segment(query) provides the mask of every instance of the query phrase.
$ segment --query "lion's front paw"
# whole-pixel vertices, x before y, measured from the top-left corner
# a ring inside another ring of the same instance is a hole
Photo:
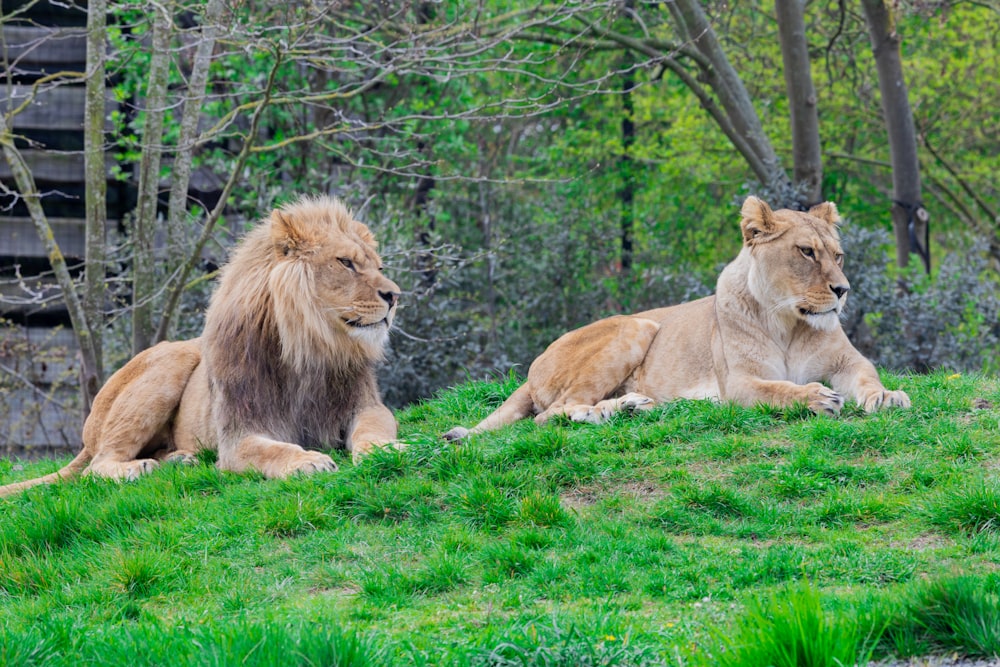
[[[162,458],[162,462],[189,465],[197,464],[198,460],[197,455],[191,452],[181,451],[175,451],[166,455]]]
[[[808,406],[811,411],[816,414],[823,413],[833,415],[838,414],[844,403],[844,399],[842,395],[819,383],[811,383],[807,385],[808,393]]]
[[[396,440],[386,442],[375,442],[365,443],[359,447],[356,443],[352,451],[352,462],[356,465],[369,455],[376,449],[394,449],[398,451],[405,450],[409,444]]]
[[[859,398],[859,402],[864,408],[865,412],[871,413],[881,408],[899,407],[900,408],[909,408],[911,404],[908,395],[903,391],[893,391],[881,389],[870,392],[867,396]]]
[[[289,476],[295,474],[313,474],[319,472],[334,472],[338,470],[338,467],[328,455],[313,451],[303,451],[288,460],[283,468],[282,476]]]
[[[152,459],[139,459],[125,462],[113,461],[94,461],[86,471],[85,474],[123,481],[135,481],[140,477],[153,471],[160,464]]]
[[[571,421],[579,423],[601,424],[606,421],[611,416],[611,411],[604,406],[598,405],[596,406],[579,406],[571,410],[567,413]]]

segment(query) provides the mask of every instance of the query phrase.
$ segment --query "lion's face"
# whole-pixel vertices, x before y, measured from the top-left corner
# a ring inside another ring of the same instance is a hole
[[[382,265],[374,238],[366,226],[352,218],[348,210],[337,200],[322,198],[313,200],[306,199],[274,211],[271,216],[270,237],[274,255],[269,282],[285,357],[299,367],[308,365],[310,356],[319,353],[321,359],[348,354],[352,348],[371,359],[378,359],[382,355],[396,311],[400,288],[382,274]]]
[[[400,289],[397,285],[382,274],[382,262],[373,245],[351,233],[340,237],[323,246],[309,261],[315,271],[317,295],[326,308],[332,326],[340,328],[351,337],[367,345],[380,348],[384,345],[395,315]]]
[[[742,227],[745,245],[752,259],[749,281],[750,293],[767,308],[770,315],[787,321],[801,320],[817,330],[829,331],[839,326],[839,316],[845,303],[850,286],[842,270],[843,256],[836,227],[839,220],[836,208],[832,203],[819,204],[806,213],[788,210],[773,211],[761,200],[751,197],[744,203]]]

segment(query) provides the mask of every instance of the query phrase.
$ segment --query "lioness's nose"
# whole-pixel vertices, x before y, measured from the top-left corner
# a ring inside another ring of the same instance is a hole
[[[398,302],[399,292],[391,291],[379,291],[379,296],[391,306],[395,305]]]
[[[834,293],[838,299],[842,298],[850,289],[849,285],[845,284],[839,285],[830,285],[830,288]]]

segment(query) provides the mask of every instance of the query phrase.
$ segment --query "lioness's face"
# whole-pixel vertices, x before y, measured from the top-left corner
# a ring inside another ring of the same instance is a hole
[[[800,319],[816,329],[828,331],[839,326],[839,316],[845,303],[850,286],[842,270],[844,257],[836,228],[837,216],[835,207],[829,204],[822,204],[805,213],[789,210],[765,211],[769,231],[747,236],[748,219],[744,219],[744,235],[754,261],[750,279],[752,292],[773,314]]]

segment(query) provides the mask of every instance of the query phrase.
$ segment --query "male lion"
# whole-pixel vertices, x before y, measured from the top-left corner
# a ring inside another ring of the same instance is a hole
[[[62,470],[43,477],[0,487],[0,496],[84,472],[129,481],[157,466],[160,459],[191,461],[198,450],[217,446],[219,468],[230,470],[256,469],[269,478],[284,477],[297,472],[332,471],[337,467],[328,455],[305,449],[344,445],[356,461],[374,447],[395,441],[397,429],[392,413],[381,403],[373,366],[381,358],[396,309],[400,288],[383,275],[374,237],[337,199],[308,197],[274,211],[242,240],[225,266],[207,312],[203,336],[190,341],[161,343],[139,354],[111,377],[98,394],[83,430],[84,450]]]
[[[470,434],[495,429],[532,414],[540,425],[555,415],[565,415],[574,421],[600,423],[621,409],[643,408],[675,398],[731,400],[744,405],[763,403],[778,406],[805,403],[813,412],[837,414],[848,396],[869,412],[888,406],[910,407],[909,397],[902,391],[889,391],[882,385],[874,366],[851,345],[838,321],[850,287],[842,271],[843,256],[836,227],[839,217],[834,203],[823,203],[804,213],[787,210],[774,211],[762,200],[750,196],[742,206],[743,249],[718,278],[716,294],[696,301],[626,316],[609,317],[565,334],[549,346],[530,366],[527,381],[490,415],[471,430],[458,426],[444,435],[448,439],[460,439]],[[831,389],[817,381],[829,381]]]

